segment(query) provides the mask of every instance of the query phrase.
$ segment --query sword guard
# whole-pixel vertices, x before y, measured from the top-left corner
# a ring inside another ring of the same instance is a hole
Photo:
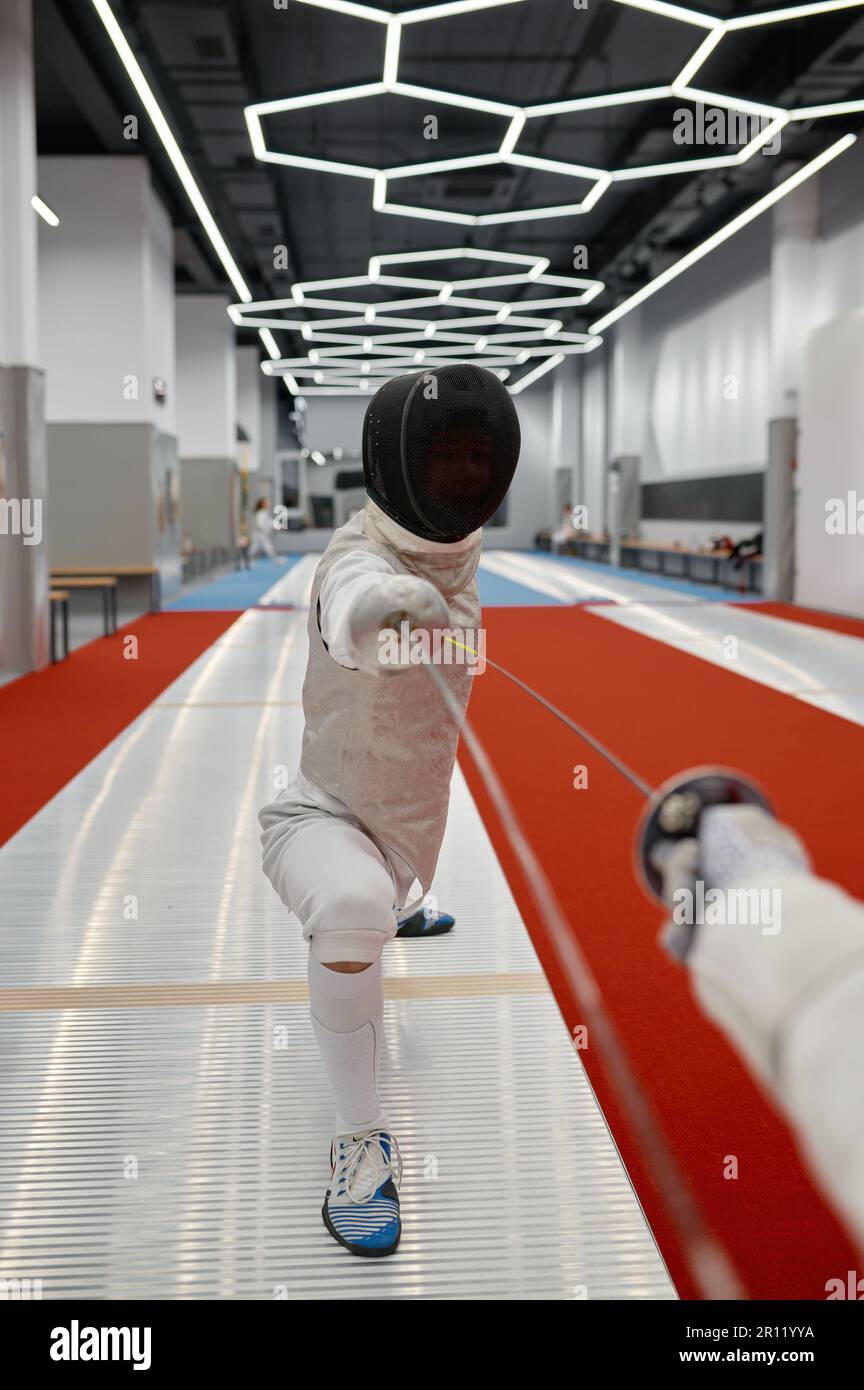
[[[671,778],[657,789],[643,810],[636,828],[634,847],[634,867],[637,878],[648,897],[665,907],[662,891],[662,873],[652,865],[651,855],[659,842],[698,837],[701,814],[709,807],[720,805],[755,805],[773,815],[773,809],[767,796],[760,786],[736,770],[711,765],[690,769]]]

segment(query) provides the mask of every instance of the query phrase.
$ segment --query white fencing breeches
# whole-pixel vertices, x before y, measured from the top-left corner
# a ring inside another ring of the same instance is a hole
[[[372,963],[379,958],[384,946],[397,932],[396,913],[411,887],[404,870],[400,875],[365,829],[347,813],[338,816],[323,809],[296,783],[259,811],[264,872],[284,904],[296,913],[314,957],[323,964],[346,961]]]

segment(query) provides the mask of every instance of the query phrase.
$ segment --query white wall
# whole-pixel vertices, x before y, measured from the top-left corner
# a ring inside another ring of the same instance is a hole
[[[46,372],[46,419],[53,423],[152,423],[165,433],[175,434],[177,394],[174,351],[173,254],[170,220],[151,188],[146,160],[135,157],[45,157],[38,161],[40,193],[61,219],[57,228],[39,224],[40,349]],[[162,407],[153,400],[152,377],[161,376],[167,384],[167,401]],[[137,396],[130,392],[128,378],[137,378]]]
[[[178,400],[178,450],[182,458],[211,458],[232,459],[236,457],[236,360],[234,344],[234,328],[227,314],[228,296],[216,294],[179,296],[176,300]]]
[[[815,270],[815,306],[813,328],[864,303],[864,140],[860,140],[836,162],[829,165],[819,177],[820,206],[818,255]]]
[[[864,498],[864,306],[821,327],[810,337],[806,352],[801,404],[796,541],[796,599],[804,604],[864,616],[864,515],[859,533],[857,505]],[[851,494],[851,524],[844,530],[828,529],[826,507],[835,498],[847,505]]]
[[[552,391],[547,383],[528,389],[514,398],[522,432],[522,447],[519,466],[509,495],[508,526],[488,529],[486,541],[487,546],[531,547],[536,531],[549,524],[553,468],[554,464]],[[307,445],[310,449],[331,450],[335,445],[355,452],[362,447],[362,423],[368,401],[365,397],[309,397],[306,415]]]
[[[600,354],[592,354],[595,371],[605,367],[611,374],[607,458],[623,453],[640,455],[642,481],[665,481],[679,477],[764,467],[770,387],[770,273],[771,235],[770,218],[748,228],[614,326]]]
[[[362,424],[368,402],[367,396],[307,397],[306,424],[306,446],[327,453],[336,446],[349,451],[360,451],[362,444]]]
[[[144,294],[147,349],[147,396],[149,400],[152,420],[162,432],[177,435],[177,390],[173,228],[169,216],[148,182],[145,187],[146,224],[144,270]],[[165,382],[167,389],[164,405],[156,402],[152,390],[152,381],[158,377]]]
[[[519,418],[521,431],[521,449],[519,462],[508,496],[508,523],[506,527],[487,528],[484,544],[488,547],[530,548],[537,530],[548,526],[552,520],[553,478],[555,462],[553,393],[547,379],[541,384],[527,389],[513,398]]]
[[[696,473],[714,475],[728,469],[750,465],[764,467],[766,440],[766,407],[770,386],[770,360],[769,345],[770,299],[767,275],[733,290],[717,302],[653,335],[653,368],[648,395],[649,420],[644,435],[642,481]]]
[[[864,498],[864,188],[864,142],[850,152],[614,326],[600,351],[583,358],[581,384],[582,483],[580,500],[588,506],[591,530],[603,524],[603,479],[605,462],[621,452],[641,455],[643,481],[667,481],[750,472],[765,468],[770,419],[797,416],[800,424],[795,597],[801,602],[842,612],[864,613],[864,565],[861,535],[833,536],[825,531],[825,506],[830,497]],[[700,543],[719,528],[735,537],[752,532],[752,524],[685,520],[644,522],[644,537]]]

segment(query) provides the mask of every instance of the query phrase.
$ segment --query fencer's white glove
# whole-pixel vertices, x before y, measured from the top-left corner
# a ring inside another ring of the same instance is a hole
[[[733,887],[756,877],[769,878],[776,873],[809,872],[810,862],[803,844],[795,833],[761,808],[753,805],[721,805],[708,808],[701,816],[698,837],[675,841],[660,841],[652,855],[652,864],[662,875],[664,900],[675,910],[687,893],[693,896],[698,879],[706,890]],[[668,952],[679,959],[685,959],[693,940],[696,924],[677,920],[675,916],[663,926],[661,938]]]
[[[409,644],[403,640],[403,623],[408,623],[407,632],[431,632],[449,627],[449,617],[446,602],[437,588],[425,579],[408,575],[393,575],[380,584],[370,585],[359,594],[350,611],[347,628],[347,646],[353,664],[367,673],[390,675],[416,668],[409,661],[410,651]]]

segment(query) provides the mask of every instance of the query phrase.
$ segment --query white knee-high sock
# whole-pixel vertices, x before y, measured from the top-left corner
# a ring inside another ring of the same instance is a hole
[[[345,973],[329,969],[309,953],[308,973],[312,1023],[337,1109],[336,1133],[355,1133],[387,1125],[377,1091],[377,1072],[380,1049],[383,1041],[383,990],[380,958],[361,972]]]

